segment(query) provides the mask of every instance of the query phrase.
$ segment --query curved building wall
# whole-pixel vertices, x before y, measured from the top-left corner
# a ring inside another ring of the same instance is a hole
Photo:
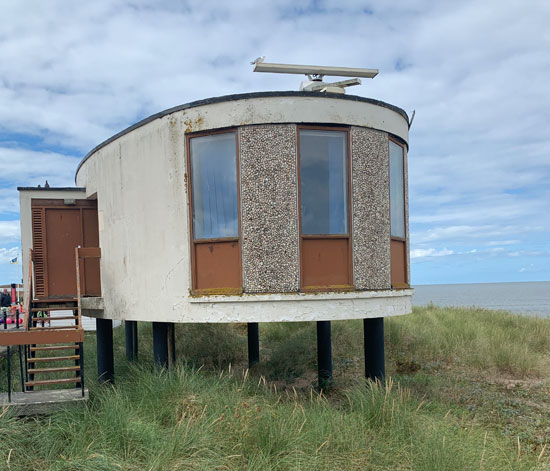
[[[391,290],[390,267],[388,136],[396,137],[406,143],[408,138],[408,122],[404,113],[375,102],[291,92],[275,95],[257,94],[181,107],[147,120],[114,137],[91,152],[80,165],[76,178],[77,185],[85,187],[88,198],[97,195],[100,245],[102,250],[101,269],[104,318],[172,322],[254,322],[343,319],[405,314],[411,311],[411,290]],[[300,293],[300,260],[297,151],[297,125],[303,124],[346,125],[350,130],[351,206],[353,289],[347,292],[317,293]],[[240,183],[242,276],[243,295],[192,296],[188,193],[189,189],[185,137],[191,132],[237,128]]]

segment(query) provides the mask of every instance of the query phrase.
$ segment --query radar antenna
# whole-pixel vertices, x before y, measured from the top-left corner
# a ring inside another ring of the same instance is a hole
[[[250,64],[254,65],[254,72],[282,73],[293,74],[303,74],[308,77],[308,81],[302,81],[300,87],[300,91],[309,91],[339,93],[345,93],[345,88],[361,84],[359,77],[368,78],[373,78],[379,73],[378,69],[353,68],[345,67],[322,66],[306,65],[269,63],[264,62],[265,56],[261,56]],[[323,81],[324,76],[355,77],[347,80],[327,83]]]

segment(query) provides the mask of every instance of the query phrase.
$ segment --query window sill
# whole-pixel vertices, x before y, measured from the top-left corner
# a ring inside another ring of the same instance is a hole
[[[241,293],[237,295],[225,294],[203,294],[199,295],[195,294],[188,299],[191,304],[210,303],[237,303],[260,302],[289,302],[312,301],[335,300],[348,300],[374,298],[388,298],[395,297],[412,296],[414,289],[386,289],[388,290],[354,291],[347,291],[343,292],[331,291],[321,292],[317,291],[297,293],[279,293],[267,294]]]

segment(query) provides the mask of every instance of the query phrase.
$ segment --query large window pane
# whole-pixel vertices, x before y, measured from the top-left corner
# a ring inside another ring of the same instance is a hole
[[[405,222],[404,187],[404,153],[402,147],[391,140],[389,144],[390,154],[390,191],[391,213],[391,235],[393,236],[405,238]]]
[[[234,133],[224,133],[207,136],[191,138],[191,163],[193,207],[193,226],[195,239],[231,237],[238,237],[238,217],[236,155],[236,138]]]
[[[347,134],[343,132],[308,130],[300,130],[300,169],[302,234],[311,235],[321,235],[348,234],[347,151]]]

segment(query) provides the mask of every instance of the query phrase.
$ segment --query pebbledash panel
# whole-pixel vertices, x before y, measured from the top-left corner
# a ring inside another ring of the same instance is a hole
[[[149,117],[99,145],[84,158],[76,172],[76,185],[85,188],[86,197],[97,199],[103,305],[102,318],[166,322],[242,322],[309,321],[383,317],[410,313],[412,292],[410,288],[407,177],[408,117],[403,110],[388,104],[362,97],[304,92],[266,92],[215,98],[191,103]]]

